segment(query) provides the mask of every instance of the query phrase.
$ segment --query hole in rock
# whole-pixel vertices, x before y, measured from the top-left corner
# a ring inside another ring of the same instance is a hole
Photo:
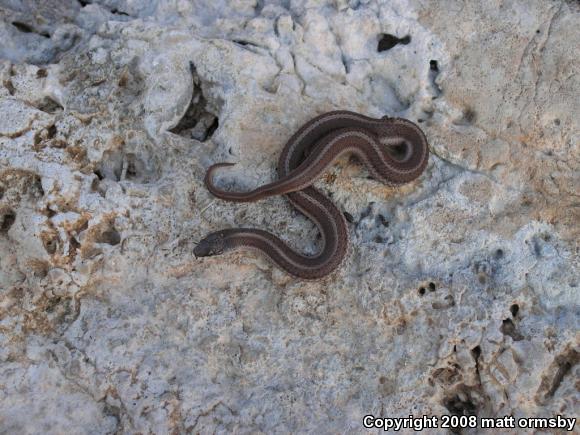
[[[519,311],[519,306],[518,304],[514,304],[510,307],[510,311],[513,317],[516,317]]]
[[[42,111],[53,114],[64,109],[62,105],[53,99],[49,97],[45,97],[38,103],[37,108]]]
[[[439,74],[439,69],[437,60],[429,60],[429,79],[435,94],[431,97],[434,99],[438,98],[442,94],[442,90],[437,83],[436,80]],[[431,113],[426,113],[430,118],[432,115],[432,111]]]
[[[218,128],[219,126],[219,119],[216,117],[214,117],[213,121],[210,125],[206,132],[206,135],[204,136],[202,140],[204,141],[210,138]]]
[[[406,45],[411,42],[411,37],[408,35],[402,38],[399,38],[393,35],[389,34],[381,34],[378,42],[377,51],[380,52],[386,51],[394,47],[399,44]]]
[[[523,335],[518,331],[515,325],[511,319],[504,319],[500,328],[500,331],[505,335],[509,336],[515,341],[520,341],[524,339]]]
[[[154,171],[148,168],[147,167],[145,161],[133,153],[127,153],[124,158],[123,167],[121,176],[124,180],[128,180],[134,182],[143,183],[147,183],[155,178]]]
[[[132,160],[128,162],[127,169],[127,175],[126,173],[127,179],[133,179],[137,178],[138,174],[136,166],[134,161]]]
[[[50,139],[54,138],[55,137],[57,133],[57,128],[54,124],[47,128],[47,138]]]
[[[468,398],[460,396],[461,395],[457,394],[444,400],[443,404],[448,410],[451,414],[460,416],[465,415],[476,415],[477,407],[473,401]]]
[[[81,246],[81,245],[77,240],[75,237],[71,236],[69,238],[69,242],[71,246],[74,250],[78,250]]]
[[[7,208],[0,211],[0,233],[7,233],[11,227],[14,223],[16,218],[16,213],[11,209]]]
[[[95,238],[95,242],[108,244],[113,246],[119,244],[121,240],[121,237],[118,231],[117,231],[113,228],[109,228],[101,233],[98,237]]]
[[[200,80],[194,64],[190,64],[191,71],[192,75],[193,87],[192,97],[188,107],[183,116],[176,126],[168,131],[187,138],[192,138],[203,142],[208,140],[219,127],[219,119],[212,112],[209,108],[209,104],[204,95]]]
[[[463,117],[466,122],[470,124],[476,119],[476,113],[473,109],[468,107],[468,108],[465,109],[463,113]]]
[[[47,253],[51,255],[55,253],[57,249],[58,245],[58,240],[54,237],[43,238],[43,245]]]

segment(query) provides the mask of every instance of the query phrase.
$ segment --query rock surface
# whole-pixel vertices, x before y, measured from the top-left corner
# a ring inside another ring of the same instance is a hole
[[[457,415],[536,417],[579,415],[580,155],[580,7],[573,1],[421,2],[417,0],[170,0],[28,1],[0,0],[0,357],[0,433],[219,433],[364,432],[362,416]],[[191,249],[207,232],[234,226],[258,227],[274,232],[305,253],[317,251],[316,227],[279,197],[248,205],[216,201],[203,186],[204,170],[212,163],[231,160],[239,164],[219,178],[220,185],[246,189],[273,180],[277,158],[286,140],[303,123],[320,112],[343,108],[374,116],[403,116],[421,124],[433,148],[429,166],[420,180],[396,190],[371,180],[355,162],[343,161],[317,183],[350,216],[351,253],[339,271],[321,282],[303,282],[289,277],[252,252],[196,260]]]

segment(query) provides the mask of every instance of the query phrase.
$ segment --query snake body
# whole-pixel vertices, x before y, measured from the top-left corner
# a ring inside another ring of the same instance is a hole
[[[211,233],[200,242],[193,251],[196,257],[214,256],[240,248],[258,249],[277,265],[292,275],[304,279],[317,279],[326,276],[338,267],[346,254],[348,246],[348,232],[344,216],[328,198],[312,186],[313,182],[339,158],[346,154],[354,154],[368,167],[373,177],[387,184],[399,185],[416,179],[425,169],[428,159],[428,144],[424,134],[416,124],[401,118],[388,118],[376,119],[348,111],[333,111],[315,117],[300,128],[288,141],[281,154],[278,166],[279,180],[248,192],[230,192],[219,189],[212,182],[213,171],[221,167],[230,166],[230,163],[221,163],[211,166],[206,173],[205,184],[211,193],[222,199],[240,202],[255,201],[274,195],[286,194],[292,204],[315,223],[321,232],[323,247],[317,255],[309,256],[298,253],[277,237],[263,230],[244,228],[227,229]]]

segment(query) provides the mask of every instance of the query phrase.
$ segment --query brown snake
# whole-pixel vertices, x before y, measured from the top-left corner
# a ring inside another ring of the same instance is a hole
[[[216,168],[233,165],[229,163],[221,163],[211,166],[206,173],[205,184],[212,194],[225,200],[241,202],[255,201],[274,195],[285,194],[295,207],[316,223],[322,235],[323,248],[316,256],[305,256],[293,250],[279,238],[263,230],[244,228],[226,229],[209,234],[194,248],[194,256],[199,257],[218,255],[240,248],[258,249],[286,272],[303,279],[317,279],[326,276],[338,267],[346,254],[348,245],[348,232],[344,216],[329,199],[310,185],[339,158],[346,154],[354,154],[368,167],[373,177],[387,184],[399,185],[413,180],[420,176],[427,164],[429,152],[427,140],[419,127],[407,119],[385,117],[381,119],[370,118],[353,112],[343,111],[332,111],[316,117],[305,124],[288,141],[281,154],[278,167],[279,179],[249,192],[228,192],[219,189],[212,184],[212,175]]]

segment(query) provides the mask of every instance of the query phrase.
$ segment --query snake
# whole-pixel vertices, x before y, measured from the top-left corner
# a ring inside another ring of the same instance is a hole
[[[349,243],[347,225],[344,215],[330,199],[311,185],[341,157],[348,154],[356,156],[368,169],[371,176],[385,184],[397,186],[413,181],[422,174],[427,164],[429,155],[429,145],[424,133],[415,123],[406,119],[389,117],[373,118],[353,112],[341,110],[328,112],[315,117],[298,129],[287,142],[283,149],[278,162],[278,180],[246,192],[229,191],[218,188],[213,182],[213,175],[217,169],[234,165],[233,163],[217,163],[208,168],[204,180],[207,189],[215,196],[224,200],[238,202],[253,202],[275,195],[285,195],[293,206],[315,223],[321,233],[322,247],[316,255],[304,255],[291,248],[278,237],[266,231],[253,228],[235,228],[221,230],[211,233],[201,240],[194,249],[194,255],[199,258],[220,255],[240,249],[257,250],[273,263],[293,276],[307,280],[322,279],[337,269],[345,257]]]

